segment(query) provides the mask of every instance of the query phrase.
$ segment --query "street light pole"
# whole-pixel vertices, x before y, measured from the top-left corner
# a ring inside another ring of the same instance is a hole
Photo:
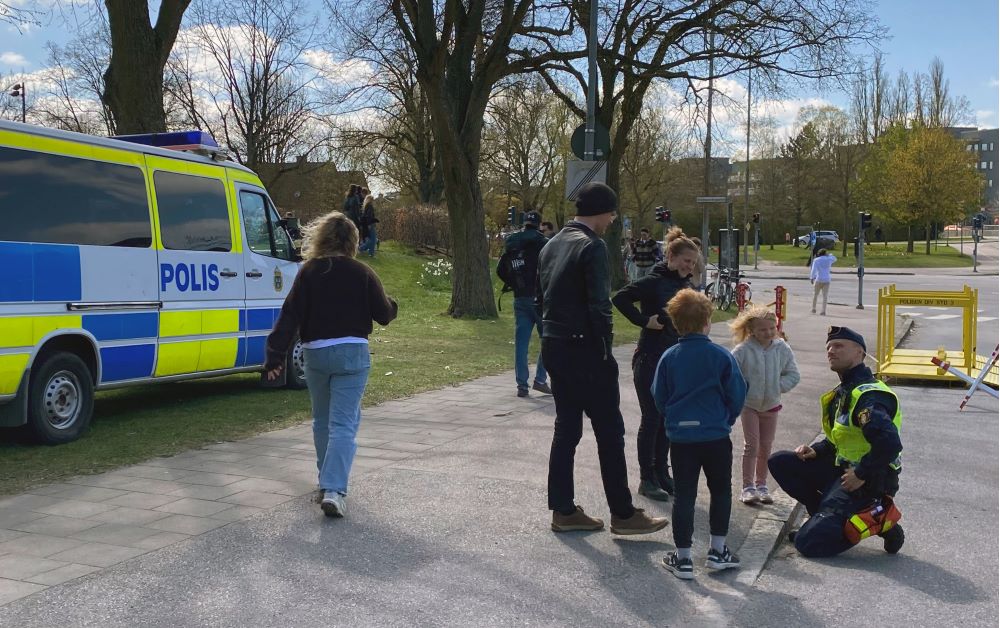
[[[863,300],[863,287],[864,265],[863,256],[864,258],[864,212],[859,212],[858,253],[858,300],[856,309],[864,309]]]
[[[751,74],[748,69],[747,98],[747,122],[746,141],[745,188],[744,211],[744,224],[747,224],[749,212],[750,178],[750,160],[751,106]],[[748,264],[747,237],[744,241],[743,254],[743,263]]]
[[[597,40],[598,0],[590,0],[589,12],[588,61],[587,116],[586,124],[584,158],[589,161],[594,161],[596,129],[596,100],[597,64]]]

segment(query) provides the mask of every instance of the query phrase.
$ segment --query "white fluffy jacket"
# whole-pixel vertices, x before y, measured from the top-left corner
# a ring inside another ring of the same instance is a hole
[[[779,405],[782,393],[787,393],[798,384],[800,378],[792,348],[783,340],[776,338],[766,350],[751,337],[734,348],[732,352],[748,385],[747,397],[744,405],[758,411],[767,411]]]

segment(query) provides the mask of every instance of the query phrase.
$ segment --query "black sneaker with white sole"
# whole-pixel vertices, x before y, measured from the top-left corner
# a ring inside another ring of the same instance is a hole
[[[672,552],[662,559],[662,566],[669,571],[679,579],[690,580],[694,579],[693,566],[693,561],[689,558],[679,558],[675,552]]]
[[[721,570],[732,568],[736,568],[740,566],[740,561],[738,557],[732,553],[728,546],[724,546],[723,552],[719,552],[710,548],[708,554],[705,566],[712,569]]]

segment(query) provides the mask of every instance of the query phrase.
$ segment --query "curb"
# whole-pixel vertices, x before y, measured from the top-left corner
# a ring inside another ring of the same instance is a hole
[[[804,506],[781,491],[776,491],[772,493],[774,504],[766,510],[762,510],[755,519],[739,551],[743,560],[742,566],[736,579],[738,583],[750,587],[754,585],[774,552],[794,526],[803,516]],[[894,339],[894,346],[898,347],[909,335],[915,324],[914,318],[903,317],[905,329],[899,331]],[[821,431],[817,436],[823,435]]]

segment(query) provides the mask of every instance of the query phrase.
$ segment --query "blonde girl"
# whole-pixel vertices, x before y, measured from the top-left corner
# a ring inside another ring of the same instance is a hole
[[[743,489],[739,500],[745,504],[762,503],[768,504],[773,502],[767,487],[768,460],[776,430],[777,416],[781,408],[780,397],[798,384],[800,377],[792,350],[786,342],[778,337],[777,320],[773,311],[755,305],[743,312],[729,324],[732,331],[734,344],[733,354],[749,387],[741,416],[745,444],[742,462]]]

